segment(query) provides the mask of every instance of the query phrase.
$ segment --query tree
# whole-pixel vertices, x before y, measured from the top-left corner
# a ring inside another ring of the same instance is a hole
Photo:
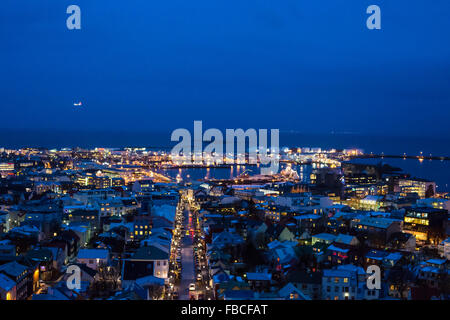
[[[249,240],[244,248],[244,252],[243,256],[246,264],[251,267],[264,264],[264,260],[261,255],[261,252],[257,249],[255,247]]]
[[[356,249],[356,254],[358,258],[358,263],[364,266],[365,265],[365,261],[364,257],[367,252],[369,248],[367,244],[367,241],[365,237],[363,236],[359,236],[361,237],[358,237],[359,242]]]
[[[148,297],[152,300],[158,300],[160,299],[163,292],[163,288],[161,285],[157,284],[152,284],[147,286],[146,286],[148,294]]]
[[[439,273],[437,282],[440,293],[446,297],[450,294],[450,276],[447,270],[446,269],[442,269]]]
[[[430,198],[434,196],[434,189],[432,185],[429,185],[425,193],[425,197],[428,198]]]
[[[118,281],[120,277],[120,272],[116,268],[109,266],[100,266],[97,271],[98,271],[95,281],[92,286],[91,290],[93,296],[101,296],[104,294],[108,295],[112,292],[116,291],[119,287]]]
[[[394,266],[394,267],[390,269],[388,276],[388,281],[397,288],[398,293],[399,292],[401,300],[402,299],[408,299],[406,298],[408,297],[403,294],[408,291],[407,290],[409,286],[409,283],[413,280],[414,276],[413,273],[409,270],[408,266],[403,267],[399,266]]]

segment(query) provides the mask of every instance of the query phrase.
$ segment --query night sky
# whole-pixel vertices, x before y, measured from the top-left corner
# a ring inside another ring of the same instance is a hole
[[[181,127],[192,128],[193,120],[203,120],[205,128],[276,128],[306,132],[350,132],[354,133],[450,136],[450,1],[446,0],[307,0],[134,0],[130,1],[120,0],[1,0],[0,7],[0,87],[1,128],[132,130],[171,130]],[[80,5],[82,13],[82,29],[73,31],[66,29],[66,7],[71,4]],[[382,15],[382,30],[367,30],[366,25],[366,8],[372,4],[380,5]],[[79,101],[83,102],[81,109],[72,105]]]

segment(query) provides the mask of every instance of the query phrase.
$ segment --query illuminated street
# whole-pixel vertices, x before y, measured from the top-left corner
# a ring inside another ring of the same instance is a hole
[[[186,235],[184,233],[182,242],[181,259],[182,270],[181,275],[181,279],[180,283],[179,288],[180,299],[185,300],[190,299],[189,292],[189,285],[195,282],[194,263],[193,257],[192,234]],[[184,212],[185,216],[186,230],[190,230],[190,220],[188,216],[188,211]]]

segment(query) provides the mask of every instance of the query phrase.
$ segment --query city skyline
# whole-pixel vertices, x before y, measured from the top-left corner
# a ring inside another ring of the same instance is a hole
[[[360,149],[339,150],[304,147],[280,150],[276,156],[281,167],[275,172],[263,172],[264,158],[253,159],[227,153],[213,159],[209,154],[180,161],[171,152],[141,148],[49,149],[38,148],[10,149],[0,148],[0,285],[0,300],[270,300],[269,308],[274,300],[448,300],[450,289],[448,260],[450,256],[449,191],[438,188],[438,182],[426,176],[417,177],[398,166],[369,162],[384,157],[365,153]],[[406,160],[421,164],[428,161],[425,156]]]

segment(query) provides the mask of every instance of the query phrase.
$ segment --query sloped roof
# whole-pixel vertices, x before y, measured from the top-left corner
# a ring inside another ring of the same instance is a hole
[[[249,300],[254,298],[254,292],[251,290],[226,290],[223,294],[226,300]]]
[[[51,261],[53,258],[53,254],[52,250],[43,248],[41,249],[37,249],[31,250],[27,253],[27,257],[35,261]]]
[[[383,218],[365,217],[361,219],[360,220],[359,224],[367,226],[385,229],[389,227],[395,220],[393,219]]]
[[[153,214],[152,212],[152,216],[156,216],[161,217],[171,222],[173,222],[175,218],[176,211],[176,207],[172,205],[164,204],[160,206],[155,206],[152,208]]]
[[[322,281],[322,273],[320,272],[306,272],[298,270],[294,270],[288,274],[287,280],[290,282],[296,283],[313,284],[320,284]]]
[[[339,234],[335,240],[335,242],[342,243],[350,245],[352,241],[355,237],[350,235],[343,234]]]
[[[439,265],[443,264],[448,260],[446,259],[430,259],[426,261],[426,263],[431,264],[435,264]]]
[[[350,270],[331,269],[327,269],[323,270],[323,276],[326,277],[338,277],[342,278],[346,277],[351,278],[354,274],[354,272]]]
[[[312,300],[300,290],[295,287],[292,283],[289,283],[281,289],[280,288],[279,293],[280,297],[286,297],[290,296],[290,294],[294,293],[298,294],[298,300]]]
[[[334,241],[336,239],[336,235],[335,235],[328,233],[322,233],[314,235],[311,237],[315,238],[328,241]]]
[[[240,202],[242,199],[239,198],[234,196],[225,196],[220,200],[220,204],[223,205],[229,205],[233,204],[237,202]]]
[[[391,260],[396,261],[400,260],[403,256],[400,252],[394,252],[389,254],[384,258],[387,260]]]
[[[12,289],[16,284],[16,282],[11,279],[7,276],[1,273],[0,274],[0,288],[4,290],[4,291],[8,291]]]
[[[344,264],[346,265],[341,265],[336,268],[340,270],[345,270],[357,273],[359,275],[366,275],[366,271],[360,266],[356,266],[352,264]]]
[[[161,286],[164,285],[164,279],[156,277],[152,275],[150,275],[136,279],[136,283],[142,287],[149,286],[154,284],[161,285]]]
[[[2,272],[11,276],[16,277],[20,276],[20,275],[28,269],[26,266],[20,264],[15,261],[14,261],[1,265],[0,266],[0,272]]]
[[[227,231],[223,231],[215,236],[213,239],[212,243],[222,243],[222,242],[231,244],[234,243],[242,243],[243,241],[242,237],[235,233],[234,233]]]
[[[214,275],[213,278],[214,283],[219,283],[229,281],[229,277],[226,273],[222,272],[221,273]]]
[[[80,259],[108,259],[109,255],[109,251],[106,249],[80,249],[77,258]]]
[[[247,273],[247,279],[251,281],[271,281],[272,277],[272,274],[268,273]]]
[[[132,260],[167,260],[169,257],[168,253],[155,246],[149,245],[151,246],[147,246],[139,248],[135,253],[132,258]]]
[[[373,249],[366,253],[365,257],[368,258],[375,260],[383,260],[389,253],[387,252]]]
[[[342,253],[346,253],[350,250],[349,249],[341,248],[337,246],[334,245],[330,245],[327,249],[331,251],[342,252]]]
[[[57,288],[53,288],[51,293],[43,294],[33,294],[32,299],[33,300],[41,300],[39,301],[46,300],[58,301],[65,300],[72,300],[75,298],[73,297],[69,297],[63,293],[61,289]]]

